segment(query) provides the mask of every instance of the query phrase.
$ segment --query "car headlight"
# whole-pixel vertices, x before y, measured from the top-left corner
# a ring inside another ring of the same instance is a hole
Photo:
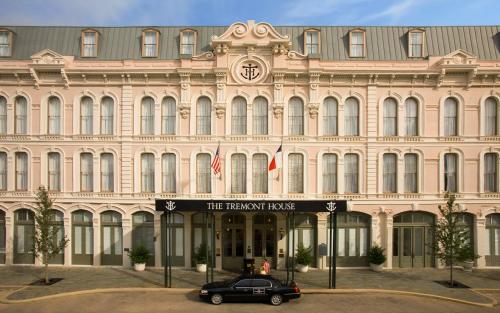
[[[202,289],[201,291],[200,289],[200,294],[203,295],[207,295],[208,294],[208,290],[206,290]]]

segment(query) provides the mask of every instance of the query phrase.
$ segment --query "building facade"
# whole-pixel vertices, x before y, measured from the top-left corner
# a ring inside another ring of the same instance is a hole
[[[374,242],[385,247],[387,255],[386,268],[439,266],[428,245],[433,240],[431,230],[446,191],[456,192],[458,204],[468,211],[459,218],[471,233],[479,267],[500,267],[500,160],[500,26],[462,27],[279,27],[250,21],[225,27],[0,27],[0,264],[41,264],[30,252],[35,190],[44,184],[55,198],[56,221],[71,243],[52,263],[67,265],[131,265],[126,251],[143,243],[151,252],[150,266],[162,266],[162,213],[154,211],[154,198],[209,199],[348,199],[348,213],[340,214],[337,235],[339,265],[346,267],[367,267],[366,251]],[[239,267],[244,257],[271,258],[274,267],[283,268],[287,251],[284,215],[278,214],[216,214],[216,268],[230,269]],[[175,214],[173,236],[174,266],[193,267],[193,255],[206,235],[201,214]],[[313,250],[315,267],[325,268],[327,257],[319,255],[319,244],[328,244],[326,214],[296,215],[296,239]],[[269,171],[267,167],[281,144],[283,153],[282,169]],[[221,175],[214,175],[211,164],[220,143]]]

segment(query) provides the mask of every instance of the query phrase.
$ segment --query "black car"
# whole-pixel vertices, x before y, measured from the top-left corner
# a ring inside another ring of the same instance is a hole
[[[205,300],[217,305],[223,302],[269,302],[273,305],[280,305],[282,302],[301,297],[300,290],[294,282],[288,285],[283,283],[269,275],[243,275],[234,279],[225,281],[209,283],[202,286],[199,295],[201,299]]]

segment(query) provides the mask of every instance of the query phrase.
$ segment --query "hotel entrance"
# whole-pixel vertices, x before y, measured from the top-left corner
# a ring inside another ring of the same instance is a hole
[[[241,270],[245,256],[245,233],[246,229],[245,224],[245,216],[242,214],[227,213],[222,216],[222,268],[226,270],[235,271],[241,271]]]
[[[255,262],[256,270],[261,265],[264,259],[267,259],[274,269],[276,266],[276,247],[277,243],[276,230],[276,216],[273,214],[256,214],[253,218],[253,255]]]

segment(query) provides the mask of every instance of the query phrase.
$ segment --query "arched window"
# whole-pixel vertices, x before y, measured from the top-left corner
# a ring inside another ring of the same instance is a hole
[[[82,192],[92,192],[93,190],[93,157],[92,153],[81,153],[80,158],[80,188]]]
[[[101,243],[102,241],[101,252],[101,265],[122,265],[123,259],[122,253],[123,249],[122,222],[122,217],[120,213],[112,211],[107,211],[102,213],[101,214],[101,232],[102,236]]]
[[[246,156],[243,154],[233,154],[231,157],[231,193],[247,193],[246,182],[246,174],[247,170],[246,163]]]
[[[154,243],[155,239],[154,232],[154,215],[148,212],[137,212],[132,215],[132,248],[135,249],[140,246],[145,247],[149,253],[149,257],[146,263],[149,266],[155,266],[155,248]]]
[[[485,135],[488,136],[494,136],[498,135],[498,119],[497,115],[498,111],[498,104],[496,98],[492,97],[488,97],[485,101]]]
[[[103,97],[101,101],[101,122],[100,124],[101,134],[106,135],[112,135],[114,131],[114,102],[112,98],[107,96],[108,97]]]
[[[323,109],[324,109],[323,116],[323,135],[328,136],[336,136],[338,127],[337,125],[338,113],[338,104],[335,98],[329,97],[324,100]]]
[[[28,111],[26,98],[22,97],[23,96],[19,96],[15,98],[15,134],[27,134],[27,123],[28,125],[27,117]]]
[[[196,134],[201,135],[211,135],[211,100],[207,97],[200,97],[197,102],[196,123]]]
[[[33,264],[35,259],[33,252],[35,227],[34,214],[33,212],[27,209],[20,209],[14,212],[14,217],[15,227],[14,234],[14,264]]]
[[[155,107],[154,100],[154,99],[150,97],[144,97],[141,102],[141,134],[144,135],[153,135],[154,133],[154,116],[155,112],[154,105]]]
[[[383,113],[384,120],[383,124],[384,128],[384,133],[383,131],[384,136],[397,136],[397,109],[398,111],[397,101],[393,98],[387,98],[384,100]]]
[[[28,157],[27,153],[23,152],[16,152],[15,155],[15,160],[16,182],[16,188],[14,188],[18,191],[26,191],[28,188]]]
[[[176,103],[174,97],[165,97],[162,102],[162,134],[167,135],[175,135],[176,123]]]
[[[299,153],[290,153],[288,156],[288,193],[304,193],[304,156]]]
[[[353,97],[348,97],[345,102],[344,115],[344,120],[345,136],[359,136],[359,103],[357,99]]]
[[[405,116],[406,132],[406,136],[417,136],[419,135],[418,130],[418,103],[416,99],[414,98],[408,98],[405,102]]]
[[[231,111],[232,109],[231,126],[231,133],[234,135],[243,135],[247,134],[247,104],[245,98],[241,97],[235,97],[232,102],[232,106]]]
[[[5,152],[0,152],[0,190],[3,191],[7,190],[7,173],[8,175],[7,153]]]
[[[151,153],[142,153],[141,156],[141,192],[155,192],[155,181],[154,177],[155,169],[155,164],[154,155]]]
[[[495,153],[486,153],[484,156],[484,192],[498,192],[497,180],[498,170],[497,166],[498,164],[498,155]]]
[[[211,158],[210,154],[206,153],[201,153],[196,156],[196,193],[211,193]]]
[[[55,152],[51,152],[49,153],[48,154],[48,190],[53,191],[60,191],[61,189],[61,158],[59,153]]]
[[[268,158],[266,154],[261,153],[253,154],[252,161],[252,170],[253,174],[252,181],[252,192],[255,194],[264,194],[268,193]]]
[[[393,153],[385,153],[383,156],[383,193],[397,193],[397,155]]]
[[[173,153],[164,153],[162,156],[162,191],[166,193],[176,193],[176,155]]]
[[[59,98],[54,96],[50,96],[48,100],[48,134],[56,135],[61,134],[61,102]]]
[[[102,153],[101,156],[101,192],[114,192],[114,157],[112,153]]]
[[[288,115],[289,131],[289,135],[304,135],[304,105],[302,100],[298,97],[292,97],[289,102],[289,111]]]
[[[7,132],[7,101],[5,97],[1,96],[0,97],[0,134],[6,134]]]
[[[455,153],[446,153],[444,156],[444,190],[451,192],[458,192],[458,155]]]
[[[370,244],[370,239],[371,217],[367,214],[355,212],[342,212],[337,214],[337,246],[337,265],[344,266],[367,266],[368,264],[367,252]],[[330,240],[329,235],[330,230],[329,223],[327,223],[327,245],[330,246]],[[326,262],[330,262],[328,258]]]
[[[444,136],[458,136],[458,103],[456,99],[450,97],[445,100],[444,107]]]
[[[404,155],[404,164],[405,170],[404,174],[405,192],[408,193],[418,193],[418,155],[413,153],[409,153]]]
[[[79,210],[72,213],[72,241],[71,245],[72,249],[72,264],[79,265],[93,265],[93,220],[92,213],[83,210]]]
[[[359,178],[359,159],[358,155],[353,153],[349,153],[344,155],[344,183],[345,193],[359,193],[359,186],[358,182]]]
[[[253,135],[268,135],[268,102],[266,98],[262,97],[256,97],[253,104]]]
[[[323,185],[323,193],[327,194],[328,193],[337,193],[337,155],[332,153],[323,154],[323,161],[322,159],[323,167],[323,181],[322,179]]]
[[[80,128],[81,134],[85,135],[89,135],[93,134],[93,102],[91,98],[89,97],[82,97],[80,107],[81,105],[80,112],[81,110],[80,121]]]

